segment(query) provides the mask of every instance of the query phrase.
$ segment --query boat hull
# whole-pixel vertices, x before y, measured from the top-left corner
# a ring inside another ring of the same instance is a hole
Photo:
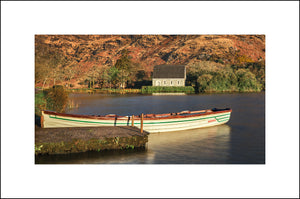
[[[143,118],[143,129],[144,130],[150,133],[163,132],[185,130],[206,127],[218,125],[226,123],[230,120],[231,110],[227,111],[222,111],[213,113],[205,114],[201,114],[185,116],[172,117],[162,118]],[[74,115],[52,113],[47,111],[48,112],[43,112],[43,116],[42,126],[45,128],[73,127],[90,127],[113,126],[132,126],[132,118],[127,116],[119,118],[114,118],[88,117],[79,117],[81,116],[74,117]],[[141,119],[134,116],[134,126],[141,129]]]

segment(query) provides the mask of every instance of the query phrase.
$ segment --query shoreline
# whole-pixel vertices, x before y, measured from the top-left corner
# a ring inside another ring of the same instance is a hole
[[[150,92],[148,93],[144,92],[143,94],[142,89],[105,89],[93,88],[95,89],[89,88],[77,88],[75,89],[65,89],[66,92],[71,93],[94,93],[113,94],[138,94],[149,95],[154,94],[177,93],[183,93],[185,92]],[[225,93],[258,93],[265,92],[265,90],[257,91],[253,90],[249,90],[241,91],[233,90],[231,91],[227,90],[225,91],[210,91],[194,93],[184,93],[187,95],[192,94],[206,94]],[[42,92],[42,89],[37,87],[35,87],[35,94]],[[44,90],[48,89],[50,88],[44,88]]]

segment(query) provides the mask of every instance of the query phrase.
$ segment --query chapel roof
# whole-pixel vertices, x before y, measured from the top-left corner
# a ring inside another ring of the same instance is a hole
[[[153,74],[153,78],[185,78],[185,65],[158,65],[154,66]]]

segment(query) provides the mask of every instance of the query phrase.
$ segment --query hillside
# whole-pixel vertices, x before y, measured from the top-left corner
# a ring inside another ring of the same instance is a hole
[[[120,57],[123,49],[128,50],[132,62],[137,69],[145,71],[145,78],[150,79],[153,66],[161,64],[179,64],[192,65],[201,61],[212,61],[221,63],[225,65],[241,65],[246,62],[257,62],[265,59],[265,35],[35,35],[35,52],[36,86],[40,86],[46,82],[51,85],[56,82],[64,83],[66,81],[72,82],[76,88],[80,81],[84,81],[85,76],[93,67],[99,69],[113,66]],[[43,73],[54,73],[54,79],[53,75],[46,77]],[[63,71],[63,78],[58,78],[58,74]],[[63,70],[73,71],[69,74]],[[48,69],[44,68],[48,64]]]

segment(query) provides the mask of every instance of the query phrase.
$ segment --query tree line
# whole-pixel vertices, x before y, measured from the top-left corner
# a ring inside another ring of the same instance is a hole
[[[66,87],[72,88],[71,79],[80,79],[79,84],[89,88],[140,88],[144,86],[152,85],[151,78],[152,75],[146,72],[140,64],[132,62],[128,50],[122,50],[119,58],[114,65],[104,65],[106,66],[94,65],[89,67],[88,71],[82,72],[76,66],[78,61],[67,60],[59,50],[54,50],[46,46],[38,45],[35,52],[35,81],[42,84],[42,89],[47,86],[50,87],[59,83],[64,82]],[[224,64],[222,60],[210,61],[203,61],[187,66],[187,71],[186,86],[193,86],[196,92],[243,92],[260,91],[265,89],[265,64],[264,60],[256,62],[241,55],[235,64]]]

